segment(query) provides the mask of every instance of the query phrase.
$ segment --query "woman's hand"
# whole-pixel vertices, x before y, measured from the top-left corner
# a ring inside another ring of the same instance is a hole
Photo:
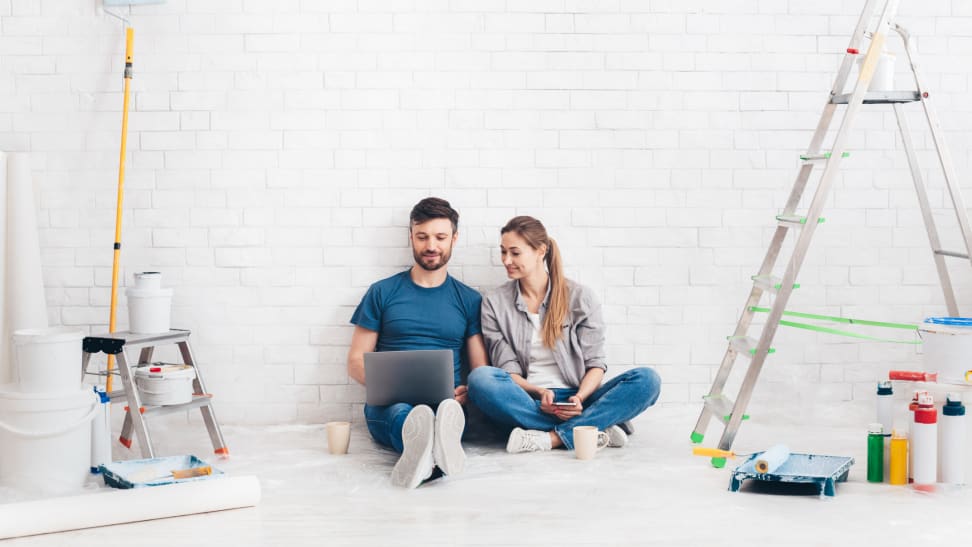
[[[584,408],[580,398],[576,395],[567,398],[567,402],[573,402],[574,406],[555,406],[555,416],[564,421],[565,421],[582,414]]]
[[[558,408],[553,405],[554,399],[554,391],[547,389],[540,389],[539,394],[540,406],[540,410],[545,413],[553,415],[556,415],[556,409]]]

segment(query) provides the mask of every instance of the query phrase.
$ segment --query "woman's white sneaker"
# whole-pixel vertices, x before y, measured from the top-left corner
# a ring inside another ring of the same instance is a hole
[[[533,430],[525,430],[517,427],[513,429],[509,437],[506,449],[510,453],[518,453],[552,450],[552,443],[548,432]]]

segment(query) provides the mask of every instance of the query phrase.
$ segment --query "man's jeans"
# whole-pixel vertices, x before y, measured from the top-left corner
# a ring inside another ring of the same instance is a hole
[[[364,412],[370,434],[377,443],[393,449],[400,454],[403,450],[402,427],[409,413],[415,407],[406,403],[397,403],[386,406],[379,406],[365,405]]]
[[[517,426],[527,429],[545,431],[554,431],[560,438],[567,449],[573,449],[573,428],[577,426],[594,426],[601,430],[634,418],[656,402],[660,391],[661,379],[651,368],[637,368],[624,373],[606,382],[584,401],[584,409],[581,415],[564,421],[540,410],[540,401],[534,399],[515,383],[507,372],[496,367],[484,366],[471,371],[468,379],[469,397],[488,417],[501,424],[512,427]],[[565,401],[578,390],[572,388],[552,389],[555,395],[555,402]]]

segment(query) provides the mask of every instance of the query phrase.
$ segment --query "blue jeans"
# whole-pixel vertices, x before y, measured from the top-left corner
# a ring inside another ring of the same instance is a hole
[[[565,421],[540,410],[540,401],[534,399],[514,382],[508,373],[496,367],[486,366],[472,370],[468,379],[469,399],[494,421],[511,427],[516,426],[531,430],[553,431],[558,435],[567,449],[573,449],[573,427],[578,426],[594,426],[601,430],[634,418],[656,402],[660,391],[661,379],[651,368],[637,368],[624,373],[606,382],[585,400],[582,414]],[[573,388],[553,389],[556,402],[565,401],[577,391]]]

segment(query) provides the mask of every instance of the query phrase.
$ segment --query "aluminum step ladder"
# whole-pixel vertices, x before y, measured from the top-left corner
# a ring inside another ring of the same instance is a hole
[[[133,429],[137,437],[144,458],[155,458],[148,423],[148,417],[195,409],[200,410],[216,454],[222,457],[228,457],[229,451],[224,440],[213,409],[212,396],[206,389],[199,365],[195,361],[189,343],[190,330],[172,330],[166,333],[156,334],[136,334],[128,332],[118,332],[87,336],[82,341],[82,375],[104,376],[119,373],[124,389],[115,390],[108,394],[110,400],[123,399],[127,402],[126,414],[119,441],[131,449]],[[128,356],[129,351],[140,351],[136,366],[148,365],[151,361],[155,348],[173,343],[178,347],[184,364],[192,366],[195,372],[192,400],[186,403],[160,406],[145,406],[134,383],[134,369]],[[88,372],[91,355],[103,352],[117,359],[117,372]]]
[[[776,217],[777,228],[744,306],[736,327],[691,436],[692,443],[701,443],[712,417],[725,426],[717,448],[724,450],[730,449],[743,419],[758,377],[768,355],[775,351],[771,344],[792,291],[798,286],[795,282],[816,229],[824,220],[821,215],[832,184],[847,153],[847,140],[859,111],[866,105],[890,105],[895,113],[948,311],[954,317],[959,313],[945,260],[949,256],[969,260],[972,255],[972,233],[941,125],[932,104],[932,97],[918,71],[916,54],[908,30],[893,22],[900,0],[867,0],[810,143],[782,214]],[[965,246],[962,250],[953,251],[942,249],[905,114],[906,103],[920,103],[926,118]],[[882,92],[867,92],[889,35],[893,31],[901,37],[915,84],[915,90]],[[737,356],[749,360],[748,366],[735,402],[723,392]],[[756,338],[747,335],[763,294],[776,294],[761,334]],[[823,170],[807,212],[801,215],[797,210],[813,169],[821,164]],[[798,235],[782,278],[772,276],[785,239],[792,232]],[[829,151],[820,149],[839,106],[846,109]],[[861,47],[866,39],[869,43],[852,93],[843,92],[853,66],[861,54]],[[873,31],[867,30],[881,3],[884,7]],[[712,465],[722,468],[725,458],[712,458]]]

